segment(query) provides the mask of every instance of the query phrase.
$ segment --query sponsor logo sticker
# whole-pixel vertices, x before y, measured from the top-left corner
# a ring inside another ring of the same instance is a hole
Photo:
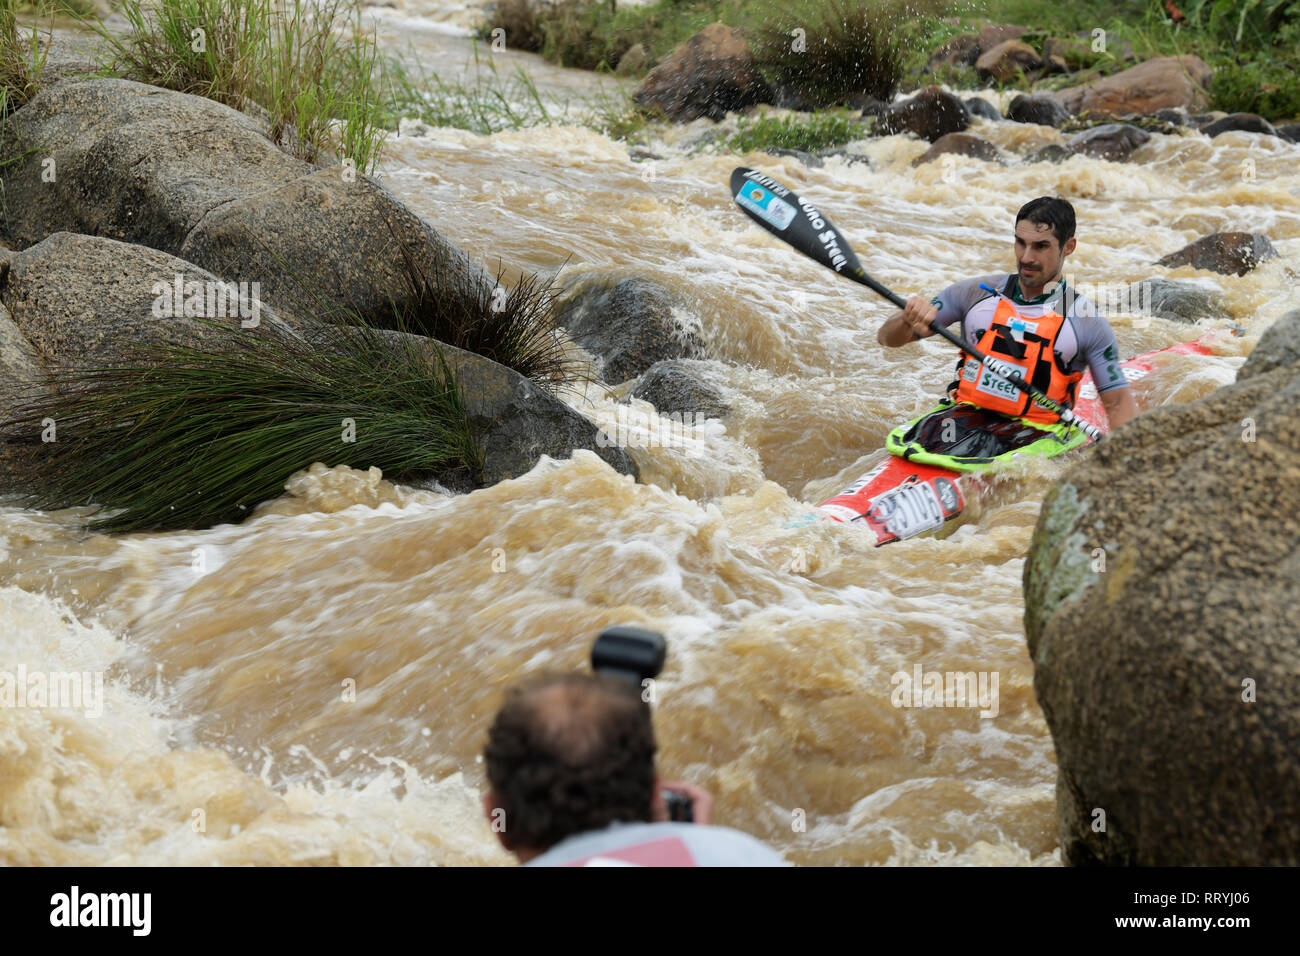
[[[764,188],[749,181],[741,190],[737,198],[738,203],[778,229],[783,231],[793,220],[796,213],[795,207]]]
[[[1019,390],[1012,384],[981,367],[979,380],[976,387],[978,391],[992,396],[1014,400],[1020,396]],[[1022,377],[1025,370],[1021,369]]]

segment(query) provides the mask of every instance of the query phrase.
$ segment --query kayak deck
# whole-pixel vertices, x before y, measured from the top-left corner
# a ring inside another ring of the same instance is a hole
[[[841,493],[817,506],[822,519],[868,528],[875,534],[877,546],[938,529],[961,513],[967,501],[962,485],[963,474],[948,468],[913,462],[891,455]],[[1153,370],[1158,356],[1168,353],[1191,354],[1211,354],[1209,348],[1197,342],[1188,342],[1141,355],[1120,364],[1129,382],[1140,380]],[[1109,427],[1104,408],[1089,372],[1083,378],[1074,410],[1077,415],[1105,432]],[[963,473],[965,481],[981,473],[976,471]],[[1017,454],[1011,451],[1005,461]]]

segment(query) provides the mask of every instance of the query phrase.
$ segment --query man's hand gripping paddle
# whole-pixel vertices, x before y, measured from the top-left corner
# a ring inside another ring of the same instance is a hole
[[[906,301],[866,273],[846,240],[836,227],[812,205],[777,181],[755,170],[742,167],[733,170],[730,183],[733,199],[751,219],[801,252],[830,269],[868,287],[901,309],[906,305]],[[932,330],[982,363],[985,370],[1004,380],[1031,397],[1036,404],[1054,413],[1062,423],[1079,429],[1095,441],[1103,437],[1101,430],[1082,419],[1026,382],[1015,367],[987,355],[947,329],[931,323]]]

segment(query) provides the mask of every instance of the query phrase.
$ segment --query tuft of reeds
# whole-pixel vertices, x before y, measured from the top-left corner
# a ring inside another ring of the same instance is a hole
[[[376,36],[362,27],[359,6],[352,0],[134,0],[121,0],[121,11],[129,26],[124,34],[101,23],[94,25],[107,49],[106,66],[109,72],[178,91],[203,96],[248,113],[264,112],[272,142],[314,163],[330,153],[351,160],[362,173],[372,170],[386,133],[377,87],[380,64]]]
[[[431,270],[421,269],[406,246],[398,242],[407,292],[398,303],[392,304],[390,313],[371,321],[379,327],[408,330],[485,357],[510,368],[551,392],[576,378],[578,365],[556,325],[556,301],[559,291],[554,280],[525,272],[511,288],[504,283],[504,266],[499,266],[493,282],[466,281],[447,260],[440,260]]]
[[[13,110],[21,107],[35,94],[49,47],[41,47],[38,30],[32,29],[29,35],[19,28],[12,8],[0,8],[0,120]]]
[[[329,466],[379,467],[387,477],[404,481],[428,478],[471,480],[481,467],[481,456],[470,430],[453,375],[435,343],[358,324],[320,326],[307,337],[271,322],[250,330],[205,321],[215,334],[202,345],[137,345],[130,360],[115,366],[55,373],[52,395],[22,409],[9,426],[32,433],[53,419],[57,439],[38,462],[31,486],[40,489],[32,505],[44,509],[94,505],[89,527],[99,531],[154,531],[201,527],[242,520],[259,503],[280,495],[289,476],[319,461]]]

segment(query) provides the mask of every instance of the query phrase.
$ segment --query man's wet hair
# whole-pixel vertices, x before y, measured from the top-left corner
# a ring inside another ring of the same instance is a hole
[[[1075,235],[1076,223],[1075,211],[1070,203],[1063,199],[1052,197],[1039,197],[1022,206],[1016,216],[1016,224],[1025,219],[1033,223],[1049,226],[1061,247]]]
[[[488,779],[505,814],[504,834],[507,847],[545,850],[571,835],[602,829],[614,822],[649,822],[653,795],[655,741],[649,707],[641,700],[638,686],[607,676],[585,674],[547,675],[512,687],[492,725],[484,754]]]

